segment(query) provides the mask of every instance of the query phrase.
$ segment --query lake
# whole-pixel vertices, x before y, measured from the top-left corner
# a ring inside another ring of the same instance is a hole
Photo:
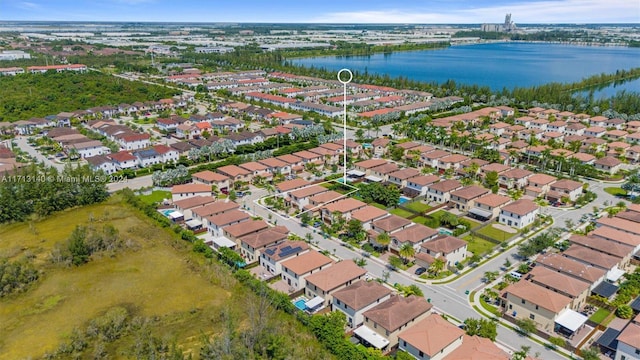
[[[619,69],[629,69],[640,66],[640,48],[580,46],[540,43],[491,43],[448,47],[444,49],[378,54],[369,56],[331,57],[318,57],[291,60],[294,64],[321,67],[331,70],[338,70],[344,68],[372,73],[387,74],[393,77],[402,76],[422,81],[442,83],[451,78],[459,83],[488,86],[494,90],[499,90],[503,88],[525,87],[552,82],[573,82],[592,75],[602,73],[612,73]],[[640,92],[640,79],[597,90],[597,96],[607,96],[621,89]]]

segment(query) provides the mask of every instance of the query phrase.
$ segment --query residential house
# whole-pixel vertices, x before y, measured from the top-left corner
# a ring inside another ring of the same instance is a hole
[[[306,187],[296,190],[289,192],[288,197],[285,197],[285,201],[297,207],[298,209],[303,210],[309,203],[309,199],[315,195],[321,194],[330,190],[322,186],[318,185],[311,185]]]
[[[375,281],[366,281],[360,280],[340,290],[334,292],[331,305],[331,311],[340,311],[344,313],[346,317],[348,326],[353,329],[359,327],[364,321],[363,313],[381,303],[387,300],[391,297],[392,291],[387,287]]]
[[[587,282],[590,284],[590,291],[604,280],[606,275],[606,271],[602,269],[586,265],[583,263],[556,253],[549,253],[538,256],[536,260],[536,267],[546,267],[554,271],[571,277],[575,279]]]
[[[306,277],[305,294],[310,299],[317,297],[324,299],[324,305],[327,306],[332,303],[333,293],[350,285],[363,277],[368,271],[358,266],[352,260],[345,260],[337,263],[321,271],[311,274]]]
[[[574,310],[581,309],[586,303],[587,298],[590,293],[590,287],[591,283],[583,279],[578,279],[569,275],[567,275],[544,266],[535,266],[530,272],[526,274],[526,280],[567,297],[571,298],[570,308]]]
[[[635,318],[624,327],[617,337],[617,347],[615,356],[615,360],[631,360],[640,359],[640,313]]]
[[[483,221],[487,221],[492,219],[498,217],[502,208],[503,207],[511,202],[511,198],[507,196],[495,194],[488,194],[477,198],[474,202],[473,207],[469,211],[470,216]]]
[[[390,142],[390,139],[384,137],[382,138],[378,138],[372,141],[371,143],[373,151],[374,156],[378,157],[382,157],[386,155],[388,150],[388,146]]]
[[[192,124],[188,124],[184,123],[186,124],[181,124],[176,126],[176,137],[183,139],[190,139],[199,138],[201,134],[201,130],[199,128]]]
[[[112,174],[116,172],[117,168],[115,164],[112,160],[107,157],[102,155],[97,155],[99,156],[89,157],[85,159],[89,164],[91,168],[97,171],[100,170],[104,171],[104,173],[108,174]]]
[[[282,271],[282,262],[290,258],[299,256],[309,251],[309,245],[303,241],[285,241],[266,247],[261,253],[259,262],[261,266],[274,275],[280,275]]]
[[[272,157],[272,158],[263,159],[258,161],[261,164],[266,166],[269,172],[275,174],[290,175],[292,171],[291,167],[288,163]]]
[[[451,153],[447,151],[441,150],[435,150],[428,152],[421,154],[421,162],[422,166],[426,166],[434,168],[438,168],[438,166],[440,159],[444,158],[451,155]]]
[[[205,223],[208,231],[215,236],[222,236],[225,230],[227,230],[223,228],[242,223],[249,221],[251,219],[250,215],[243,211],[236,209],[232,209],[207,217]],[[239,242],[236,242],[237,246],[240,246]]]
[[[276,226],[264,230],[246,235],[239,238],[241,254],[248,264],[260,260],[261,253],[269,246],[275,245],[286,241],[289,233],[288,229],[283,226]]]
[[[599,138],[604,136],[607,130],[605,128],[597,126],[593,126],[586,129],[585,128],[584,134],[585,136]]]
[[[372,222],[370,234],[377,238],[377,235],[383,233],[392,234],[413,225],[413,222],[409,220],[393,214],[382,218],[373,222]]]
[[[467,245],[466,241],[460,239],[452,236],[444,235],[439,235],[433,239],[421,244],[420,252],[429,255],[433,258],[443,257],[447,266],[452,267],[466,258],[467,254]],[[419,253],[415,256],[419,263],[420,258]]]
[[[426,196],[428,192],[430,185],[435,183],[439,181],[440,177],[436,175],[418,175],[420,176],[413,177],[407,180],[407,186],[403,190],[404,194],[411,197]]]
[[[451,192],[463,188],[462,184],[457,180],[451,179],[446,180],[430,185],[427,194],[427,199],[434,202],[441,203],[445,203],[450,201],[451,197]]]
[[[281,194],[285,194],[295,190],[305,188],[313,184],[301,178],[295,178],[295,179],[284,181],[276,185],[276,193]]]
[[[369,175],[365,176],[365,180],[369,182],[387,182],[389,178],[389,174],[398,171],[399,167],[396,163],[389,162],[382,165],[372,168]]]
[[[617,173],[620,169],[622,162],[616,158],[611,156],[607,156],[602,158],[595,161],[594,164],[595,169],[606,172],[612,175]]]
[[[162,163],[166,163],[177,162],[179,158],[179,153],[177,150],[165,145],[159,144],[151,147],[161,158]]]
[[[229,179],[229,186],[232,187],[235,183],[239,182],[246,183],[250,183],[252,179],[252,175],[251,171],[245,169],[235,165],[226,165],[216,169],[217,172],[228,177]]]
[[[400,189],[404,189],[406,187],[409,180],[421,174],[419,171],[413,168],[407,168],[395,171],[388,174],[388,182],[395,185]],[[376,169],[378,168],[373,168]]]
[[[232,225],[224,226],[222,230],[222,235],[228,239],[236,242],[237,245],[239,245],[240,239],[244,236],[262,231],[270,227],[265,221],[261,220],[252,220],[239,222]]]
[[[583,236],[574,234],[570,236],[569,240],[571,244],[576,244],[614,257],[619,259],[618,266],[621,268],[627,267],[634,252],[634,247],[628,244],[623,244],[599,237],[593,236]]]
[[[414,295],[404,297],[396,295],[368,310],[363,313],[364,321],[363,325],[356,329],[354,333],[364,344],[368,344],[384,351],[388,350],[394,347],[398,344],[398,334],[429,316],[431,312],[432,305],[426,301],[424,297],[418,297]]]
[[[115,165],[117,170],[132,169],[138,166],[138,159],[127,151],[122,151],[113,154],[105,155],[112,160]]]
[[[367,176],[371,174],[371,169],[375,168],[375,167],[387,164],[387,161],[383,159],[368,159],[370,160],[366,160],[358,162],[354,164],[354,169],[365,173],[366,177]]]
[[[121,149],[126,150],[135,150],[144,149],[150,146],[150,134],[129,133],[127,134],[122,134],[114,136],[116,142],[120,145]]]
[[[554,291],[528,281],[518,281],[504,289],[501,295],[501,305],[505,313],[514,318],[519,319],[528,319],[532,320],[537,324],[539,328],[547,332],[552,332],[555,328],[555,321],[559,315],[563,310],[570,309],[572,299]]]
[[[478,336],[469,336],[465,334],[463,337],[462,344],[455,349],[450,353],[444,357],[444,360],[510,360],[512,356],[489,339]],[[527,360],[531,360],[530,356]]]
[[[192,219],[193,215],[193,210],[206,206],[215,202],[217,200],[211,196],[194,196],[196,197],[187,198],[183,200],[180,200],[173,202],[173,208],[182,214],[184,219]]]
[[[424,225],[417,223],[411,226],[408,226],[400,230],[394,232],[390,234],[391,241],[389,246],[392,251],[398,252],[406,244],[411,244],[414,249],[418,252],[422,244],[428,241],[435,239],[439,234],[437,231]]]
[[[214,186],[221,191],[228,190],[230,186],[230,180],[228,176],[208,170],[203,171],[192,174],[192,181],[195,183],[199,183]]]
[[[598,227],[589,235],[597,236],[617,243],[630,245],[634,248],[634,252],[640,251],[640,236],[635,233],[630,233],[629,231],[620,229],[618,218],[608,219],[601,218],[599,220]],[[633,226],[633,222],[632,224],[629,226]]]
[[[572,202],[576,201],[582,194],[583,190],[583,184],[577,181],[567,179],[563,179],[557,181],[550,185],[550,189],[546,196],[549,201],[554,202],[561,202],[562,198],[566,197]]]
[[[600,251],[596,250],[574,243],[561,254],[564,256],[583,263],[589,266],[594,266],[602,269],[608,272],[620,265],[622,259],[614,256],[609,255]]]
[[[465,331],[457,327],[446,320],[439,314],[433,313],[409,328],[399,333],[398,337],[399,349],[407,352],[417,359],[432,360],[439,360],[443,359],[462,344]]]
[[[532,174],[528,179],[529,186],[524,189],[526,190],[525,194],[534,198],[540,197],[544,197],[550,190],[552,185],[557,181],[556,177],[545,174]]]
[[[206,204],[206,205],[191,209],[191,216],[185,218],[191,218],[200,221],[204,223],[205,227],[209,228],[211,224],[208,224],[208,218],[212,216],[218,215],[234,210],[238,210],[240,206],[236,203],[231,201],[215,201],[215,202]]]
[[[314,250],[309,250],[309,251],[296,257],[291,258],[281,262],[281,278],[290,288],[290,292],[294,292],[305,288],[306,284],[306,276],[316,273],[333,265],[333,261],[330,258]]]
[[[332,223],[336,220],[335,217],[338,216],[342,217],[344,220],[349,221],[351,218],[351,213],[368,205],[361,201],[351,198],[345,198],[340,200],[330,203],[324,206],[321,211],[322,220],[328,223]]]
[[[251,172],[251,176],[254,183],[257,183],[261,180],[271,181],[273,174],[266,165],[260,163],[255,161],[247,162],[238,165],[238,166]]]
[[[370,230],[373,222],[381,219],[390,215],[387,211],[373,206],[367,205],[351,213],[351,220],[355,219],[359,221],[365,231]]]
[[[451,197],[450,201],[455,205],[455,208],[463,212],[467,212],[474,204],[474,200],[480,197],[489,193],[489,190],[483,187],[475,185],[471,185],[451,192]]]
[[[531,200],[525,199],[520,199],[503,207],[500,212],[499,219],[500,223],[520,229],[527,227],[533,223],[539,211],[539,206]]]
[[[515,168],[504,172],[499,175],[499,183],[501,187],[508,189],[523,189],[527,186],[528,182],[528,178],[534,173],[525,169]]]

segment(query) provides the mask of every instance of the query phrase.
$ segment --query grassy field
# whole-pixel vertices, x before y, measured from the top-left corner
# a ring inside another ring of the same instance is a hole
[[[405,207],[410,209],[416,212],[422,213],[432,208],[430,206],[419,201],[418,201],[407,204],[405,204]]]
[[[467,249],[474,254],[478,255],[482,255],[493,249],[497,245],[493,243],[484,239],[477,237],[473,237],[472,235],[468,235],[463,238],[467,243]]]
[[[472,220],[471,220],[468,218],[462,218],[464,219],[460,219],[469,223],[470,225],[470,229],[473,229],[480,226],[482,224],[476,221]]]
[[[408,218],[414,215],[413,213],[403,209],[399,208],[396,208],[389,211],[390,213],[404,218]]]
[[[171,192],[169,191],[163,191],[157,190],[150,193],[152,194],[146,195],[141,195],[140,198],[142,201],[148,204],[160,203],[161,202],[165,199],[171,199]]]
[[[621,188],[617,187],[608,187],[604,188],[604,191],[614,196],[618,196],[623,197],[627,196],[627,191]]]
[[[515,233],[509,233],[496,228],[492,226],[494,224],[490,224],[478,230],[478,233],[485,235],[499,242],[502,242],[510,238],[515,235],[517,234]]]
[[[184,350],[197,356],[203,337],[215,335],[222,329],[220,313],[236,314],[238,328],[247,328],[247,305],[257,300],[254,294],[235,280],[229,271],[216,263],[206,264],[203,258],[193,253],[189,245],[167,230],[158,227],[138,211],[111,199],[106,203],[63,212],[43,221],[0,226],[0,256],[18,259],[27,254],[34,254],[37,266],[43,273],[39,281],[27,291],[0,299],[0,359],[20,359],[40,356],[55,349],[68,339],[73,329],[86,329],[91,320],[116,307],[126,308],[132,317],[153,319],[152,335],[176,344]],[[89,263],[76,267],[62,267],[49,263],[48,255],[55,243],[64,241],[77,224],[89,225],[91,219],[92,224],[99,226],[111,222],[118,230],[120,235],[134,245],[113,255],[93,256]],[[327,355],[312,335],[290,316],[280,312],[273,312],[275,321],[288,331],[295,331],[296,337],[288,340],[287,348],[295,349],[301,359],[315,353],[319,359]],[[119,358],[133,358],[130,353],[136,342],[135,335],[129,334],[113,342],[106,343],[106,352]]]

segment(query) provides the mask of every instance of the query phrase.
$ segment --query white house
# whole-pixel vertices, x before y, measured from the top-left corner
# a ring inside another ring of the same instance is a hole
[[[282,280],[286,282],[292,292],[299,290],[304,289],[306,285],[305,277],[309,275],[320,271],[332,265],[334,261],[322,254],[314,250],[311,250],[299,256],[287,260],[281,263],[282,270],[281,275]]]
[[[347,320],[347,325],[351,328],[355,328],[359,326],[363,323],[364,319],[362,314],[368,310],[390,298],[392,291],[385,286],[375,281],[364,281],[360,280],[334,293],[331,305],[331,310],[343,312]]]
[[[640,314],[638,314],[620,333],[617,338],[618,343],[615,360],[625,360],[640,359]]]
[[[105,156],[99,155],[92,157],[86,158],[87,161],[94,170],[101,170],[108,174],[114,174],[117,170],[116,166],[113,161]]]
[[[531,200],[525,199],[521,199],[503,207],[500,212],[499,218],[499,222],[505,225],[521,229],[532,224],[534,221],[539,211],[539,206]]]
[[[303,241],[287,241],[278,244],[272,245],[264,249],[261,253],[259,262],[261,266],[274,275],[280,275],[282,271],[282,262],[290,258],[296,257],[309,251],[309,245]]]

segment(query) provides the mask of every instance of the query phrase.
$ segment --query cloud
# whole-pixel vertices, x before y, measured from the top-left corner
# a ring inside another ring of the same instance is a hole
[[[610,22],[617,23],[623,22],[637,23],[640,18],[640,7],[636,0],[610,0],[606,1],[598,0],[544,0],[529,2],[517,2],[493,6],[439,10],[428,12],[406,8],[393,8],[386,10],[366,11],[334,12],[311,19],[310,22],[349,23],[441,23],[439,24],[501,22],[505,13],[513,13],[513,20],[517,23],[604,23]]]

